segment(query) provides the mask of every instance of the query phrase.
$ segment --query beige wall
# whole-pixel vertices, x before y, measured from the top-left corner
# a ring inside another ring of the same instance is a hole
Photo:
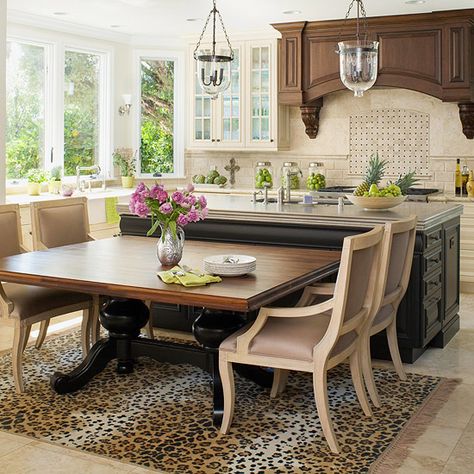
[[[0,4],[0,204],[5,202],[5,169],[6,165],[5,144],[5,128],[6,124],[5,122],[6,110],[5,99],[6,91],[5,78],[6,56],[6,1],[2,1]]]
[[[188,152],[187,157],[187,176],[206,172],[211,165],[217,165],[219,170],[224,172],[224,167],[232,156],[236,159],[241,169],[237,176],[237,186],[253,186],[253,167],[255,162],[262,159],[271,161],[274,168],[279,169],[283,162],[290,159],[299,163],[306,176],[309,162],[320,161],[324,163],[329,184],[356,184],[360,182],[360,175],[350,174],[349,169],[350,139],[350,116],[383,109],[403,109],[429,114],[429,154],[428,163],[430,175],[420,179],[422,186],[439,188],[448,192],[452,192],[456,158],[461,158],[462,164],[465,160],[470,168],[474,168],[474,140],[468,140],[463,134],[457,104],[444,103],[439,100],[423,94],[406,90],[394,89],[375,89],[370,91],[362,98],[354,98],[350,91],[337,92],[326,97],[320,117],[320,132],[315,140],[308,139],[298,108],[292,108],[290,112],[290,128],[291,146],[288,152],[263,152],[253,153],[244,151],[238,152]]]

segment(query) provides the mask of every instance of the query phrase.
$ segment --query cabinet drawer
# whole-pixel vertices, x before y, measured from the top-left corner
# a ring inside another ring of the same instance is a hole
[[[441,226],[433,229],[432,229],[424,234],[424,250],[427,251],[432,249],[436,247],[437,246],[441,245],[442,239],[442,230]]]
[[[433,274],[429,276],[424,278],[424,296],[426,297],[431,295],[437,291],[441,291],[442,287],[442,273],[440,268],[440,271]]]
[[[442,266],[442,248],[440,247],[434,251],[424,255],[423,258],[423,274],[425,275],[433,271],[438,268]]]
[[[434,335],[440,330],[442,323],[443,318],[442,309],[442,305],[441,290],[425,301],[424,308],[425,332],[425,336],[430,337]]]

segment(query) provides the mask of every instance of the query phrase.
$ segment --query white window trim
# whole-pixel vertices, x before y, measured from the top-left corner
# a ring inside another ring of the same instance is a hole
[[[133,68],[134,80],[133,97],[136,98],[136,106],[132,107],[133,113],[133,140],[134,148],[137,152],[138,160],[140,158],[139,154],[141,137],[141,66],[140,62],[142,59],[157,60],[165,60],[174,61],[175,65],[174,84],[174,112],[173,135],[174,161],[174,172],[163,174],[159,179],[177,179],[185,177],[184,168],[185,128],[185,53],[181,51],[149,50],[133,50]],[[153,175],[149,173],[141,173],[141,166],[139,162],[140,170],[136,177],[143,179],[154,179]]]
[[[34,39],[20,35],[8,34],[6,42],[15,42],[44,48],[45,75],[44,76],[45,85],[44,94],[44,142],[43,169],[48,172],[54,165],[50,161],[51,151],[54,146],[55,114],[55,94],[54,92],[56,88],[54,71],[56,54],[56,45],[52,42],[45,41],[40,39]],[[6,178],[6,185],[7,189],[13,187],[24,184],[25,178],[17,179],[10,179]]]
[[[61,68],[61,75],[57,75],[59,84],[64,84],[64,58],[66,51],[98,55],[100,58],[100,81],[99,85],[100,103],[99,130],[99,165],[106,178],[111,178],[113,173],[112,157],[113,139],[113,125],[112,121],[113,113],[113,84],[112,80],[113,62],[113,50],[110,48],[99,48],[91,46],[84,42],[79,42],[69,43],[62,44],[62,57],[60,62]],[[64,164],[64,87],[59,88],[61,95],[59,112],[61,116],[61,126],[57,128],[62,131],[56,138],[60,150],[58,164]],[[76,180],[75,176],[64,177],[65,181]]]
[[[100,95],[101,105],[99,163],[106,179],[113,178],[112,152],[113,146],[113,110],[114,106],[113,97],[114,50],[110,47],[98,48],[86,41],[75,40],[74,42],[51,41],[24,35],[14,34],[8,34],[7,40],[38,46],[45,48],[45,63],[46,67],[45,88],[45,121],[44,170],[48,171],[55,166],[64,166],[64,63],[65,51],[74,51],[99,55],[101,63]],[[25,179],[19,180],[6,180],[7,189],[25,185]],[[76,176],[64,176],[63,182],[75,182]],[[53,161],[49,158],[53,149]]]

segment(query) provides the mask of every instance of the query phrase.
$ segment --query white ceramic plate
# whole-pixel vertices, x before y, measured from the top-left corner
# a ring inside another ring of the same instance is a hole
[[[365,197],[355,196],[351,194],[347,194],[346,197],[354,204],[367,210],[384,210],[392,208],[401,204],[406,200],[407,196],[389,197]]]
[[[204,264],[204,268],[206,272],[222,276],[237,276],[244,275],[253,271],[256,269],[256,261],[255,257],[244,255],[216,255],[203,258]]]

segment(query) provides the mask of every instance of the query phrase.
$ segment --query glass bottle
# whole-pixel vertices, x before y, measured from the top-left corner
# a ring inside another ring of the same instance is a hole
[[[284,162],[281,170],[281,185],[286,188],[287,184],[287,179],[291,180],[290,181],[290,189],[293,190],[299,189],[300,185],[300,177],[303,175],[297,163],[295,162]]]
[[[467,165],[468,164],[464,164],[461,172],[462,186],[462,195],[465,196],[467,195],[467,191],[466,186],[469,179],[469,169]]]
[[[318,191],[321,189],[326,187],[326,183],[325,172],[323,163],[317,162],[310,162],[308,170],[308,177],[306,181],[306,186],[308,190],[313,191]]]
[[[271,162],[267,161],[263,162],[257,162],[255,166],[255,189],[261,189],[265,187],[272,188],[273,186],[273,170]]]
[[[457,159],[456,163],[455,176],[455,195],[457,196],[461,196],[462,190],[462,176],[461,172],[460,159]]]

